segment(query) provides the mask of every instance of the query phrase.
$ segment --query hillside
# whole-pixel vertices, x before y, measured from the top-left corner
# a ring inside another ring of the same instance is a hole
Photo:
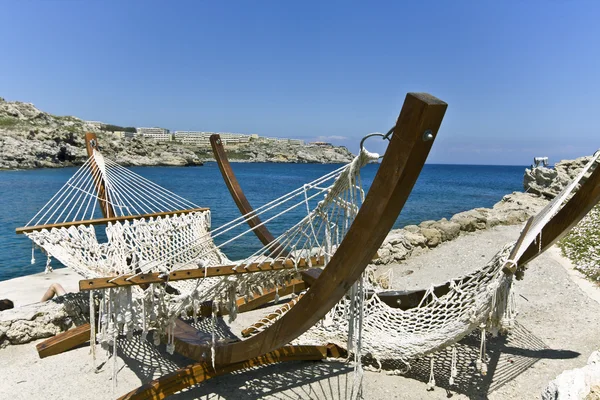
[[[0,169],[62,167],[80,165],[87,159],[83,132],[91,131],[97,134],[102,152],[108,157],[123,165],[150,166],[158,165],[171,166],[200,165],[205,161],[213,161],[212,152],[209,148],[181,144],[176,142],[155,142],[145,138],[122,139],[111,133],[99,131],[95,126],[86,124],[83,120],[70,116],[55,116],[37,109],[32,103],[8,102],[0,97]],[[323,147],[311,145],[298,145],[280,142],[268,143],[251,142],[233,149],[227,149],[231,161],[248,162],[328,163],[345,163],[352,159],[352,154],[344,147]]]

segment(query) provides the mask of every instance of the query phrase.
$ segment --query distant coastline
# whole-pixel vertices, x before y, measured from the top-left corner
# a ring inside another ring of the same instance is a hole
[[[165,141],[157,140],[149,136],[107,131],[96,122],[83,120],[69,116],[55,116],[37,109],[32,103],[8,102],[0,97],[0,170],[73,167],[83,164],[87,158],[84,137],[84,132],[93,132],[97,134],[100,148],[104,155],[124,166],[201,166],[204,162],[215,161],[211,149],[208,145],[198,145],[181,140]],[[232,144],[224,140],[230,162],[316,163],[329,164],[349,162],[354,157],[346,148],[323,143],[315,144],[304,144],[302,140],[272,139],[261,138],[256,135],[237,135],[248,137],[243,141],[231,140]]]

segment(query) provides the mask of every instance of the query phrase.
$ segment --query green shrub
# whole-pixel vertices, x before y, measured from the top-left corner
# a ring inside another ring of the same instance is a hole
[[[587,216],[583,218],[577,226],[566,236],[560,241],[559,245],[564,255],[568,257],[574,264],[576,269],[582,272],[593,281],[600,282],[600,204],[593,208]]]
[[[17,125],[18,125],[19,121],[17,118],[11,117],[0,117],[0,128],[11,128]]]

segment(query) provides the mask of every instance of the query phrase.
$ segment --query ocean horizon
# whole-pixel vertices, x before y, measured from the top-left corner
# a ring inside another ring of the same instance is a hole
[[[505,195],[517,191],[522,191],[523,174],[526,166],[501,165],[441,164],[426,164],[407,202],[393,228],[398,228],[428,220],[448,218],[457,213],[479,207],[491,207]],[[25,225],[76,171],[76,167],[0,171],[0,199],[3,205],[0,209],[0,245],[3,250],[0,254],[0,281],[41,272],[45,269],[46,257],[39,249],[35,248],[35,263],[31,264],[32,243],[25,235],[16,235],[15,228]],[[227,189],[215,162],[207,162],[201,167],[130,167],[131,170],[197,204],[210,209],[213,228],[241,216]],[[233,163],[233,169],[251,204],[257,207],[337,168],[339,164],[239,163]],[[260,242],[252,235],[247,235],[232,244],[226,245],[222,248],[230,259],[242,259],[261,247]],[[266,225],[276,236],[304,216],[301,210],[295,210],[284,218]],[[367,191],[380,164],[368,164],[361,172],[363,186]],[[242,227],[218,238],[217,243],[221,243],[243,231]],[[96,232],[101,241],[103,226],[96,226]],[[52,260],[53,268],[61,268],[60,262]]]

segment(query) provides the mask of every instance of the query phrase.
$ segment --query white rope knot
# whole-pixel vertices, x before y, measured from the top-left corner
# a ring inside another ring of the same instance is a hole
[[[53,272],[53,269],[51,265],[51,257],[52,256],[48,255],[45,268],[45,274],[47,274]]]
[[[434,374],[434,370],[435,356],[431,354],[430,359],[430,375],[429,380],[427,384],[427,390],[429,391],[433,391],[436,385],[435,377]]]

